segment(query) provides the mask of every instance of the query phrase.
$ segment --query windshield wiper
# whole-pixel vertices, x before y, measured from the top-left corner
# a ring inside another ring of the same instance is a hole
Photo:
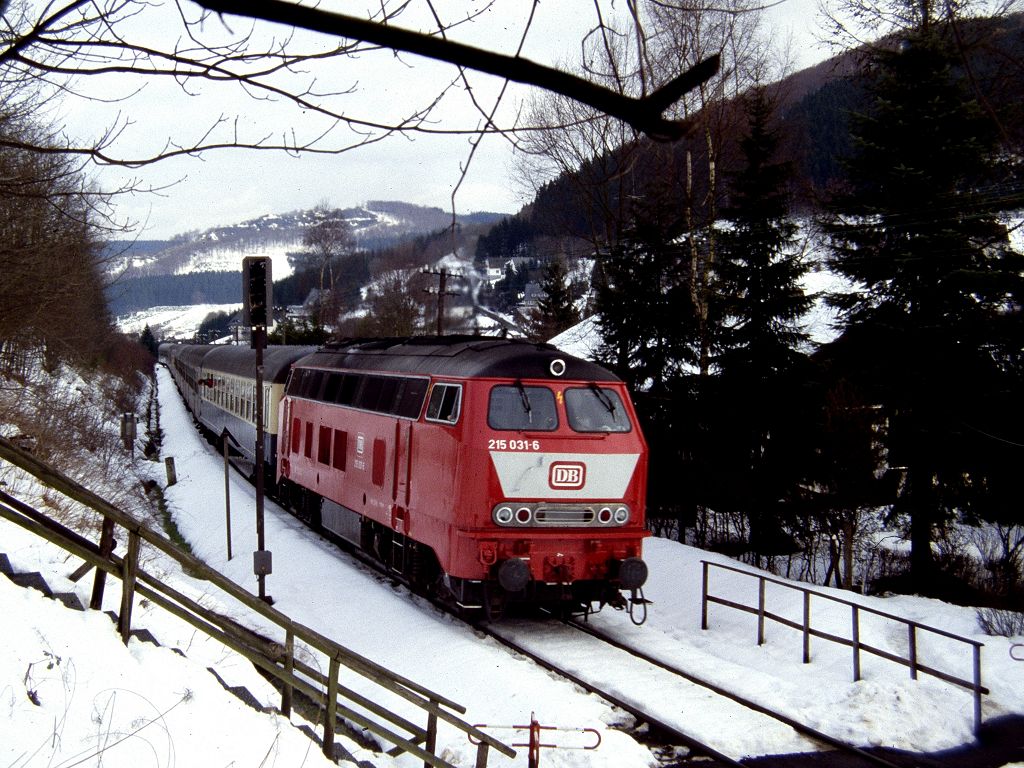
[[[616,406],[609,396],[599,387],[595,383],[590,383],[589,387],[594,393],[597,398],[611,415],[614,417],[616,413]]]
[[[529,397],[524,386],[520,380],[516,380],[515,385],[519,392],[524,410],[528,416],[528,420],[532,425],[532,408],[530,404]]]

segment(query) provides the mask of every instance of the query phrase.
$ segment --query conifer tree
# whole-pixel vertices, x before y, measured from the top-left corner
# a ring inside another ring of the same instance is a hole
[[[797,226],[789,217],[789,182],[792,172],[790,164],[777,159],[779,138],[771,124],[773,105],[765,89],[757,87],[744,101],[748,127],[740,143],[742,167],[732,180],[729,203],[722,211],[729,225],[719,236],[718,288],[724,319],[716,333],[717,351],[713,358],[717,375],[709,384],[718,405],[709,408],[714,423],[705,450],[711,452],[719,476],[718,487],[708,489],[713,506],[740,509],[749,520],[751,545],[755,552],[770,554],[782,544],[780,533],[782,504],[792,500],[801,470],[793,446],[801,441],[787,439],[801,421],[795,414],[794,379],[804,374],[808,337],[799,323],[813,300],[799,285],[807,266],[796,240]]]
[[[635,390],[663,392],[671,381],[680,375],[687,363],[695,363],[696,324],[688,277],[689,248],[680,236],[682,225],[659,210],[657,195],[642,204],[620,240],[599,260],[595,306],[602,339],[600,358]]]
[[[546,341],[578,323],[580,319],[579,313],[575,308],[568,280],[568,274],[562,259],[554,258],[545,264],[542,273],[541,289],[544,295],[539,300],[537,309],[533,313],[531,336],[540,341]]]
[[[849,279],[855,288],[832,299],[843,314],[844,335],[835,345],[837,354],[884,411],[889,465],[903,473],[893,508],[896,515],[909,521],[912,550],[911,569],[917,587],[926,589],[934,572],[931,549],[935,527],[964,508],[966,497],[981,484],[983,471],[967,453],[979,432],[998,436],[1001,430],[986,415],[981,406],[1006,388],[1008,350],[1021,347],[1020,324],[1022,259],[1009,248],[1006,230],[998,218],[1000,200],[988,192],[994,177],[995,137],[979,107],[966,88],[950,40],[952,25],[925,18],[894,48],[876,50],[868,69],[871,110],[853,120],[855,154],[848,166],[848,191],[837,199],[826,227],[831,237],[831,268]]]
[[[716,363],[722,375],[740,375],[749,383],[765,384],[790,369],[802,359],[808,336],[799,323],[814,300],[801,289],[800,280],[809,268],[796,241],[797,226],[789,216],[789,183],[792,173],[791,163],[777,160],[779,136],[770,124],[773,106],[765,90],[758,87],[747,99],[745,105],[748,120],[747,135],[740,141],[744,166],[732,181],[730,202],[722,212],[732,228],[719,235],[721,263],[718,267],[730,321],[721,333]]]

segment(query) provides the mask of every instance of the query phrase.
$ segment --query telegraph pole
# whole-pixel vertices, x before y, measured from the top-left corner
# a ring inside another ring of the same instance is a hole
[[[437,336],[443,336],[444,310],[444,302],[446,296],[458,296],[457,292],[447,290],[447,280],[449,273],[444,267],[439,270],[432,270],[424,269],[423,274],[435,275],[439,277],[439,285],[437,293],[437,307],[436,330]],[[427,294],[433,293],[433,289],[426,289]]]

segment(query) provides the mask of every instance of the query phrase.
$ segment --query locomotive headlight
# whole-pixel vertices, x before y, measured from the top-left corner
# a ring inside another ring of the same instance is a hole
[[[630,515],[628,508],[620,505],[614,512],[614,520],[617,525],[624,525],[629,521]]]
[[[611,508],[607,507],[602,507],[599,511],[597,516],[599,523],[604,524],[608,524],[612,521],[613,515]]]
[[[495,522],[501,525],[508,525],[512,522],[514,515],[512,508],[507,506],[503,506],[495,509],[494,516]]]
[[[518,509],[515,514],[515,518],[516,522],[522,525],[530,524],[533,516],[533,510],[530,508],[525,506]]]

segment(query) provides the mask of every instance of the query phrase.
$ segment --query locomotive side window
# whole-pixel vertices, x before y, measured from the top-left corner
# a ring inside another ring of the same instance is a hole
[[[343,378],[343,374],[337,373],[332,373],[328,375],[327,383],[324,392],[323,399],[327,402],[331,403],[336,401],[338,393],[341,387]]]
[[[318,446],[318,461],[320,464],[329,465],[330,461],[332,435],[332,428],[321,425],[319,429]]]
[[[350,406],[354,404],[363,377],[356,374],[346,374],[343,381],[336,401],[338,404]]]
[[[292,421],[291,444],[291,453],[298,454],[301,446],[301,427],[302,423],[301,420],[296,418]]]
[[[404,385],[400,392],[394,411],[395,415],[408,418],[418,418],[422,409],[428,383],[426,379],[411,379],[404,379]]]
[[[565,402],[569,424],[575,432],[628,432],[632,429],[629,419],[618,393],[613,390],[592,385],[587,388],[570,388],[565,391]]]
[[[497,430],[538,431],[552,431],[558,428],[558,421],[554,393],[546,387],[526,387],[520,384],[510,386],[501,384],[491,389],[488,413],[488,423],[491,428]]]
[[[313,434],[313,425],[308,422],[305,425],[305,435],[304,454],[306,458],[312,458]]]
[[[453,424],[457,422],[460,414],[461,396],[462,386],[455,384],[439,384],[434,385],[431,392],[426,414],[427,420]]]
[[[333,438],[334,442],[333,451],[333,467],[338,470],[344,471],[346,468],[347,442],[347,431],[335,430]]]

